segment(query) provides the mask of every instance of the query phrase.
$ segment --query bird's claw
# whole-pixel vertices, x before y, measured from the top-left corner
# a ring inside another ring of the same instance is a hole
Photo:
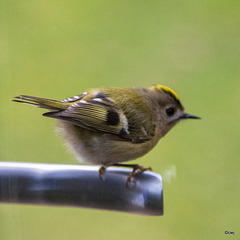
[[[141,173],[145,171],[152,171],[152,168],[150,167],[146,168],[137,164],[136,164],[132,166],[133,170],[129,175],[127,179],[126,186],[128,188],[129,188],[129,184],[133,181],[132,180],[137,173]]]
[[[99,169],[99,179],[102,181],[104,181],[103,176],[106,170],[106,167],[105,166],[101,166]]]
[[[146,168],[140,165],[136,164],[131,165],[121,164],[116,164],[112,166],[118,166],[131,167],[133,169],[131,173],[128,176],[126,184],[126,186],[129,190],[129,184],[133,182],[132,180],[136,174],[141,173],[147,171],[152,171],[152,168],[150,167]],[[101,181],[105,181],[104,180],[103,176],[106,170],[106,166],[101,166],[99,169],[99,178]]]

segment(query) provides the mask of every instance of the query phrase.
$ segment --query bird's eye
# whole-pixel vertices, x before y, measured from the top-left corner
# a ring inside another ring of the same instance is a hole
[[[167,107],[165,111],[166,113],[170,118],[171,115],[172,117],[175,112],[175,109],[171,107],[168,108]]]

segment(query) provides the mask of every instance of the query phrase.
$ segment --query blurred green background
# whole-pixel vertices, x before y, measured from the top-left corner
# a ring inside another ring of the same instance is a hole
[[[240,0],[220,1],[172,1],[94,1],[74,0],[50,1],[42,0],[6,1],[0,0],[0,92],[1,96],[0,121],[0,161],[11,161],[45,163],[79,164],[73,155],[65,149],[63,141],[54,131],[55,120],[41,117],[43,110],[10,102],[13,97],[20,94],[25,94],[56,99],[62,99],[79,94],[93,87],[106,86],[138,86],[147,87],[153,84],[160,83],[173,88],[178,94],[187,112],[201,116],[201,121],[185,121],[174,128],[149,154],[133,162],[151,167],[163,176],[164,190],[164,216],[158,217],[139,216],[130,214],[87,209],[0,204],[0,240],[61,239],[168,239],[229,239],[226,230],[235,232],[235,237],[240,236],[240,190],[240,178],[239,163],[240,149],[239,112],[240,90]]]

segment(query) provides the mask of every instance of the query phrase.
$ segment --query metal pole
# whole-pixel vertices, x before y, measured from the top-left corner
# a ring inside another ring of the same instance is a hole
[[[146,172],[137,174],[127,188],[126,183],[128,175],[131,173],[131,169],[108,167],[103,176],[103,180],[100,180],[98,171],[100,167],[92,166],[70,165],[44,164],[24,163],[4,162],[0,162],[0,202],[49,205],[68,206],[101,209],[119,211],[138,214],[149,215],[163,215],[163,199],[162,180],[160,175],[153,172]]]

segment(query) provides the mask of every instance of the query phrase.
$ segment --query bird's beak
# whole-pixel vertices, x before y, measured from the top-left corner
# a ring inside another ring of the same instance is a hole
[[[195,119],[202,119],[200,117],[186,113],[185,113],[179,118],[184,119],[190,119],[188,118]]]

